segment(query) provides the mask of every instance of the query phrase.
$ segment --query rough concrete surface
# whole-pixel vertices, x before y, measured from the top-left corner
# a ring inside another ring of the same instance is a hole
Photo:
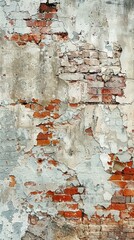
[[[90,240],[94,239],[111,240],[129,240],[134,239],[134,166],[133,162],[134,148],[134,18],[134,0],[128,0],[32,0],[0,0],[0,240]]]

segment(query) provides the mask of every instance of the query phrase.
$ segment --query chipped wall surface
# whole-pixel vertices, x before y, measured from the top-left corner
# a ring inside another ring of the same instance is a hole
[[[94,239],[115,240],[127,240],[134,239],[134,169],[133,158],[134,148],[133,144],[134,138],[134,5],[133,0],[58,0],[28,0],[0,0],[0,240],[59,240],[90,240]]]

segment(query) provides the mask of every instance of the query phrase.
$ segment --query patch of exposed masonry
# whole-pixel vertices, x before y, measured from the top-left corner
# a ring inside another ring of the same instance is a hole
[[[6,51],[7,43],[3,43],[2,55],[5,62],[8,63],[2,70],[2,84],[9,90],[10,94],[6,94],[3,90],[1,97],[1,127],[0,131],[1,149],[0,153],[1,158],[4,162],[0,168],[1,174],[1,207],[2,211],[0,220],[1,232],[0,236],[2,240],[19,239],[24,236],[29,224],[27,221],[28,216],[35,216],[39,221],[44,221],[44,214],[48,214],[52,218],[57,216],[58,212],[68,209],[65,203],[57,203],[52,201],[51,197],[47,197],[47,192],[51,191],[57,194],[63,191],[69,185],[74,186],[78,186],[80,194],[73,195],[72,203],[79,203],[79,209],[90,218],[96,213],[100,216],[107,216],[111,213],[117,222],[120,218],[118,210],[107,210],[113,194],[121,188],[108,181],[111,175],[115,172],[123,169],[129,161],[133,159],[133,152],[128,150],[133,148],[132,133],[133,125],[131,113],[127,105],[133,106],[133,101],[131,96],[127,103],[124,101],[127,94],[125,87],[125,75],[121,70],[120,55],[122,50],[120,44],[114,44],[114,52],[108,42],[106,45],[109,57],[105,51],[100,51],[91,44],[82,41],[81,34],[73,33],[72,41],[58,43],[57,39],[48,35],[42,42],[49,45],[40,50],[34,44],[28,45],[22,49],[12,43],[8,43],[8,48]],[[2,34],[10,37],[14,32],[22,35],[31,33],[31,28],[27,27],[25,19],[36,19],[39,6],[39,1],[35,0],[31,8],[31,2],[17,1],[0,1],[0,16],[2,20]],[[34,104],[31,95],[38,98],[42,107],[46,106],[51,99],[60,99],[61,101],[59,108],[59,117],[54,120],[54,137],[60,142],[55,146],[37,146],[37,136],[41,131],[37,126],[53,121],[52,116],[41,119],[33,118],[33,110],[26,108],[24,104],[20,104],[18,98],[25,99],[27,104]],[[56,20],[51,24],[52,32],[66,32],[65,22]],[[117,82],[119,81],[118,91],[102,94],[102,90]],[[111,165],[107,164],[111,161],[110,153],[114,154],[118,161],[114,160]],[[101,19],[101,22],[98,21],[92,30],[94,31],[106,19]],[[32,234],[27,232],[26,237],[36,238],[36,233]],[[88,82],[88,74],[95,76],[91,83]],[[51,158],[57,162],[57,166],[50,166]],[[37,163],[37,159],[43,159],[42,165]],[[68,103],[79,105],[75,108],[68,105]],[[45,81],[44,85],[44,73],[49,82]],[[49,46],[54,41],[54,48]],[[12,46],[16,50],[14,54],[12,50]],[[25,59],[30,60],[30,65],[27,60],[25,66]],[[15,180],[12,184],[12,175]],[[22,63],[25,70],[21,69]],[[6,83],[7,77],[10,81]],[[79,38],[79,43],[75,42]],[[21,53],[21,58],[17,55]],[[45,237],[50,239],[50,235]],[[121,106],[117,103],[123,103]],[[131,89],[131,85],[127,88]]]

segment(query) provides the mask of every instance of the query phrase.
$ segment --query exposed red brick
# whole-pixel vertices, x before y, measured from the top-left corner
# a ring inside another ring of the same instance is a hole
[[[60,104],[61,100],[57,99],[53,99],[52,101],[51,99],[51,103]]]
[[[37,140],[49,140],[47,139],[52,138],[52,133],[45,133],[45,134],[40,132],[37,137]]]
[[[77,103],[69,103],[70,107],[74,107],[75,108],[79,106],[79,104]]]
[[[42,124],[38,126],[45,132],[49,131],[48,130],[48,126],[47,128],[46,126]]]
[[[130,167],[134,166],[133,165],[133,161],[129,161],[131,162],[127,162],[127,166]]]
[[[58,39],[62,39],[65,40],[63,41],[68,40],[68,33],[66,32],[56,32],[58,33],[54,33],[58,36]]]
[[[65,194],[70,195],[78,194],[78,188],[76,187],[69,187],[65,189],[64,192]]]
[[[67,204],[66,206],[70,209],[74,210],[78,209],[78,204],[76,203],[72,204]]]
[[[112,203],[111,205],[111,209],[117,210],[121,211],[126,209],[126,204],[122,204]]]
[[[44,118],[48,116],[50,116],[50,112],[34,112],[33,117],[36,118]]]
[[[129,212],[130,215],[133,219],[134,217],[134,210],[133,210]],[[134,238],[134,233],[133,236]]]
[[[40,14],[41,13],[46,12],[55,12],[53,13],[57,12],[57,10],[55,6],[53,6],[43,3],[41,3],[39,9]]]
[[[112,95],[102,95],[102,102],[107,103],[111,103],[112,101]]]
[[[47,191],[46,196],[53,196],[54,194],[54,192],[52,191]]]
[[[18,41],[17,43],[19,46],[23,46],[26,45],[26,42],[22,41]]]
[[[42,191],[34,191],[29,193],[32,195],[36,195],[41,194],[44,192]]]
[[[11,175],[9,176],[10,178],[9,187],[14,187],[16,184],[15,176]]]
[[[46,13],[45,15],[45,19],[52,19],[54,17],[54,13]]]
[[[124,189],[123,194],[125,196],[134,196],[134,190],[132,189]]]
[[[111,89],[107,88],[103,88],[102,90],[102,94],[107,95],[111,95],[112,93],[111,94]]]
[[[122,89],[118,88],[103,88],[102,90],[102,94],[105,95],[115,95],[122,96],[123,94],[123,93]]]
[[[28,20],[27,22],[27,26],[30,27],[46,27],[47,25],[47,24],[46,20]]]
[[[125,188],[125,187],[127,184],[127,182],[121,181],[115,181],[113,182],[121,188]]]
[[[134,175],[123,175],[123,180],[128,180],[126,181],[134,180]]]
[[[72,199],[71,195],[64,195],[66,194],[58,195],[59,194],[53,196],[53,201],[56,202],[67,202],[72,201]]]
[[[56,119],[60,117],[61,116],[57,113],[54,113],[52,117],[52,118]]]
[[[50,145],[51,141],[49,140],[37,140],[37,145],[43,146]]]
[[[16,41],[16,42],[20,40],[20,35],[16,33],[14,33],[11,38],[12,41]]]
[[[58,140],[52,140],[52,143],[55,147],[58,143],[59,144],[60,141]]]
[[[28,41],[28,34],[22,34],[24,35],[20,35],[20,41]]]
[[[75,212],[71,211],[60,211],[59,213],[60,215],[65,217],[66,218],[82,218],[82,211],[80,210]]]
[[[41,39],[41,35],[39,34],[33,34],[32,37],[34,42],[37,44],[39,43]]]
[[[118,175],[115,174],[111,176],[109,180],[113,181],[116,180],[121,180],[122,179],[122,175],[120,175],[122,174]]]
[[[130,168],[126,167],[123,171],[124,173],[130,175],[128,174],[133,175],[134,175],[134,168]]]
[[[49,111],[53,111],[55,109],[55,105],[49,104],[51,105],[46,106],[45,109]]]

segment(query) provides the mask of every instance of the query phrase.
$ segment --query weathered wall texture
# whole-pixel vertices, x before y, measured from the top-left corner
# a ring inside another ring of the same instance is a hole
[[[134,171],[133,158],[134,148],[133,144],[134,136],[134,0],[128,0],[48,0],[0,0],[0,240],[90,240],[94,239],[115,240],[127,240],[134,239]]]

